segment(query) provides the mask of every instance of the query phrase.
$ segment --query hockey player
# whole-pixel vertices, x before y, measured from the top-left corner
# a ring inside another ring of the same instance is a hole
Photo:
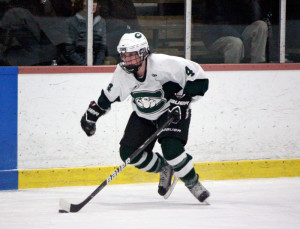
[[[195,100],[204,95],[208,88],[208,79],[205,78],[205,73],[199,64],[182,58],[161,54],[157,54],[151,53],[147,40],[143,34],[138,32],[124,34],[119,43],[117,50],[120,55],[120,62],[115,71],[111,82],[106,89],[103,89],[97,102],[92,101],[81,120],[81,124],[82,128],[88,136],[92,136],[96,130],[96,121],[100,117],[108,112],[112,103],[119,101],[124,101],[130,94],[132,97],[132,103],[133,111],[130,117],[125,130],[124,135],[120,142],[120,157],[124,161],[152,135],[169,117],[172,109],[179,109],[178,115],[168,128],[163,129],[162,133],[158,136],[158,141],[161,145],[163,157],[157,153],[152,152],[155,142],[153,142],[139,155],[131,161],[131,165],[146,172],[160,173],[160,179],[158,189],[158,193],[163,196],[167,193],[171,185],[171,179],[174,174],[181,179],[193,195],[201,202],[205,201],[209,197],[209,193],[198,180],[199,176],[196,173],[192,163],[192,156],[185,152],[184,146],[186,145],[188,138],[188,134],[191,117],[190,103]]]

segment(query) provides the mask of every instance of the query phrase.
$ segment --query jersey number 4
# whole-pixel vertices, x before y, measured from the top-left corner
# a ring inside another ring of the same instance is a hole
[[[186,66],[185,68],[186,72],[186,73],[189,77],[190,74],[192,78],[195,74],[193,71]]]

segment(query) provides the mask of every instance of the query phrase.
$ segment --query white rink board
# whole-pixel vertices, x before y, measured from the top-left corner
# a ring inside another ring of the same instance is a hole
[[[190,129],[189,141],[185,150],[193,156],[194,162],[240,160],[273,159],[300,158],[300,71],[230,71],[228,72],[207,72],[210,83],[209,89],[205,96],[193,105],[193,117]],[[107,87],[113,73],[86,73],[84,74],[20,74],[18,87],[18,169],[54,168],[117,165],[121,163],[118,151],[121,138],[129,116],[132,111],[129,97],[125,102],[113,104],[110,112],[98,121],[96,134],[92,137],[88,138],[80,128],[80,120],[88,105],[91,100],[97,100],[102,88]],[[156,145],[155,150],[160,152],[160,147]]]

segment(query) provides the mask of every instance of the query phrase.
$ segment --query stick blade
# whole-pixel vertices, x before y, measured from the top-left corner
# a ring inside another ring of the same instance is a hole
[[[67,212],[70,212],[71,208],[71,204],[69,203],[64,199],[60,199],[59,201],[59,205],[61,209]]]

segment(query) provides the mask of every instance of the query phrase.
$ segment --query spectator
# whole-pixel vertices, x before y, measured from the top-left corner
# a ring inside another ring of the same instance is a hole
[[[224,56],[224,63],[240,63],[245,56],[244,61],[249,59],[253,63],[258,63],[266,61],[265,55],[268,30],[267,24],[261,20],[261,12],[259,4],[259,0],[208,0],[206,3],[206,11],[205,22],[208,24],[205,28],[203,35],[204,42],[210,51],[218,53]]]
[[[100,15],[106,20],[107,26],[107,52],[108,56],[113,56],[116,60],[119,56],[116,48],[122,36],[126,33],[135,31],[139,31],[139,25],[137,19],[136,9],[132,1],[133,0],[97,0],[100,8]]]
[[[16,7],[8,10],[4,15],[1,22],[0,26],[0,30],[4,31],[6,35],[4,40],[3,61],[6,65],[17,66],[46,65],[50,63],[57,56],[57,52],[56,48],[41,29],[36,19],[29,10],[20,7]]]
[[[7,2],[10,0],[0,0],[0,21],[2,17],[6,11],[8,7],[9,3]]]
[[[22,66],[35,65],[50,65],[53,59],[58,59],[59,52],[57,46],[65,41],[64,32],[66,31],[65,26],[65,17],[72,15],[72,0],[10,0],[5,10],[5,14],[1,23],[0,28],[5,37],[0,40],[1,44],[0,47],[3,65],[18,65]]]
[[[2,28],[1,27],[1,20],[6,11],[7,11],[8,7],[8,1],[10,0],[0,0],[0,66],[4,66],[7,65],[5,62],[3,55],[4,49],[4,45],[6,38],[6,31]]]
[[[59,65],[66,64],[68,61],[64,58],[65,48],[65,44],[68,37],[66,32],[68,29],[67,19],[73,15],[73,9],[71,0],[38,0],[38,4],[40,9],[37,12],[38,15],[36,17],[38,22],[40,26],[47,36],[51,42],[55,45],[59,52],[59,54],[56,60]]]
[[[71,64],[78,65],[86,65],[86,46],[87,41],[86,20],[86,0],[75,0],[74,5],[74,9],[79,12],[74,16],[69,19],[69,29],[68,27],[69,36],[65,48],[66,54],[66,58]],[[106,24],[105,20],[98,14],[97,1],[95,0],[93,4],[94,21],[93,26],[93,65],[103,65],[105,56],[106,44]]]
[[[18,8],[23,8],[29,11],[30,11],[31,14],[35,16],[55,16],[55,14],[54,9],[52,5],[51,0],[11,0],[10,3],[11,7],[13,8],[20,7]]]

